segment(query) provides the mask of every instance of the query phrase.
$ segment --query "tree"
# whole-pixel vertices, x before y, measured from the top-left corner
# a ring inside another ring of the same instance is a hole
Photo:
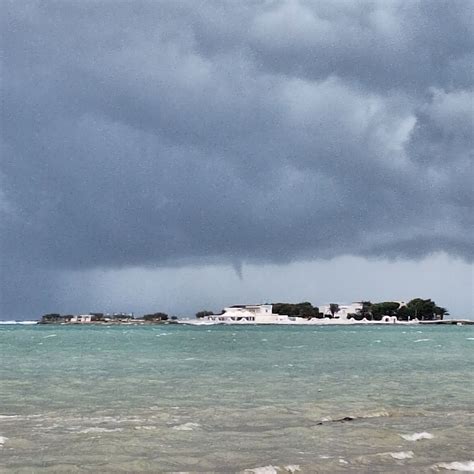
[[[434,313],[435,303],[428,299],[415,298],[408,303],[407,306],[410,315],[410,319],[416,318],[422,320],[430,320],[434,318]]]
[[[397,302],[383,302],[372,304],[371,309],[374,320],[380,321],[383,316],[398,316],[398,312],[400,304]]]
[[[335,303],[331,303],[329,306],[329,309],[331,313],[331,317],[334,318],[335,314],[339,311],[339,305]]]
[[[361,321],[363,318],[359,312],[355,313],[349,313],[347,316],[348,319],[354,319],[358,321]]]
[[[91,313],[93,312],[89,313],[92,317],[92,321],[96,321],[95,322],[99,321],[103,321],[104,319],[104,313]]]
[[[287,303],[273,303],[273,312],[277,314],[290,316],[291,317],[299,317],[303,318],[310,319],[314,317],[320,317],[319,308],[314,306],[309,302],[302,302],[297,304]]]
[[[408,321],[410,318],[411,313],[407,306],[401,306],[397,311],[397,319],[401,321]]]
[[[272,308],[273,312],[277,314],[286,315],[290,316],[293,315],[295,305],[288,303],[274,303]]]
[[[62,317],[61,316],[59,313],[48,313],[50,314],[46,314],[41,317],[41,322],[56,322],[60,321]]]
[[[371,309],[373,304],[369,301],[363,301],[365,302],[361,302],[362,306],[362,308],[357,311],[357,312],[361,319],[373,320],[373,315]]]
[[[195,314],[195,317],[199,319],[200,318],[201,318],[215,314],[211,311],[205,310],[201,311],[200,311]]]
[[[309,319],[315,316],[315,309],[310,302],[303,302],[295,305],[295,307],[294,316]]]
[[[438,319],[438,317],[442,319],[444,315],[449,314],[446,308],[439,307],[430,299],[426,299],[416,298],[407,303],[407,311],[410,319],[416,318],[420,320],[431,320]]]
[[[449,313],[447,309],[445,308],[436,306],[435,311],[436,316],[438,316],[442,321],[444,318],[444,316],[449,315]]]
[[[164,321],[168,320],[168,316],[166,313],[158,312],[157,313],[149,314],[144,315],[143,319],[146,321]]]

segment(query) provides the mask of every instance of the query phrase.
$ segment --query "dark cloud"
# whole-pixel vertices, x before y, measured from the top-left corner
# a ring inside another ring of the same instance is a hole
[[[419,258],[437,250],[473,260],[472,114],[472,3],[463,1],[319,2],[299,1],[202,2],[174,1],[165,2],[2,2],[2,99],[0,193],[3,310],[16,314],[24,307],[25,282],[50,302],[55,289],[41,287],[41,272],[150,265],[172,265],[221,260],[241,269],[241,262],[287,262],[300,259],[325,258],[346,254],[374,257]]]

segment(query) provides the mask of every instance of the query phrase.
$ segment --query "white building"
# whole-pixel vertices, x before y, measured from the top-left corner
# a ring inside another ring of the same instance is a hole
[[[338,311],[334,313],[334,319],[348,319],[348,314],[357,314],[361,309],[362,311],[363,306],[361,302],[354,302],[350,304],[338,304]],[[320,313],[322,313],[324,317],[333,317],[331,310],[330,304],[326,304],[324,305],[320,305],[319,308]]]
[[[347,320],[349,314],[358,314],[363,308],[363,302],[354,302],[350,304],[338,304],[338,311],[334,313],[334,319]],[[323,305],[320,305],[319,308],[320,313],[322,313],[324,317],[332,317],[332,313],[330,308],[331,304],[327,304]],[[395,301],[396,304],[397,302],[400,308],[407,305],[407,303],[403,301]],[[388,321],[387,318],[388,316],[384,316],[383,321]],[[388,318],[392,321],[393,319]]]
[[[89,314],[84,314],[86,315],[77,315],[72,317],[70,321],[72,323],[90,323],[92,322],[92,318],[93,316]]]
[[[260,305],[235,305],[224,308],[222,314],[215,315],[215,314],[204,317],[200,320],[204,322],[223,323],[244,323],[267,324],[282,322],[289,322],[290,318],[285,315],[281,315],[273,313],[271,304],[264,304]]]
[[[277,314],[273,313],[273,306],[267,304],[257,305],[236,305],[224,308],[221,314],[214,314],[193,320],[189,320],[177,321],[183,324],[209,325],[216,324],[296,324],[301,325],[362,324],[398,323],[396,316],[383,316],[381,321],[362,320],[349,318],[349,314],[358,314],[363,308],[363,302],[356,302],[349,304],[339,304],[337,310],[332,318],[331,305],[322,305],[319,307],[320,313],[327,317],[310,319]],[[415,322],[401,322],[399,324],[411,324]]]

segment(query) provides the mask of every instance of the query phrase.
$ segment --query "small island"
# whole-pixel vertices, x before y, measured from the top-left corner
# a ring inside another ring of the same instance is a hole
[[[408,302],[398,301],[390,301],[373,303],[369,301],[361,301],[348,304],[332,303],[316,306],[309,302],[293,303],[282,303],[246,305],[235,305],[224,308],[221,312],[217,313],[207,310],[198,311],[195,315],[195,319],[180,318],[176,316],[170,316],[164,312],[156,312],[137,317],[132,313],[112,313],[92,312],[85,314],[67,314],[51,313],[43,315],[38,324],[90,324],[103,325],[132,324],[139,325],[162,324],[192,324],[196,325],[209,324],[366,324],[407,324],[425,323],[438,324],[472,324],[470,320],[448,320],[444,319],[449,313],[446,308],[438,306],[432,299],[415,298]]]
[[[168,316],[168,314],[161,312],[150,314],[146,314],[141,317],[135,317],[134,313],[102,313],[93,312],[85,314],[70,314],[62,315],[58,313],[51,313],[43,315],[37,324],[89,324],[106,325],[129,324],[176,324],[178,319],[176,316]]]
[[[408,302],[398,301],[391,301],[375,303],[368,301],[361,301],[348,304],[331,303],[317,307],[308,302],[296,303],[283,303],[248,305],[235,305],[225,308],[222,312],[215,314],[211,311],[204,310],[196,313],[197,323],[187,322],[191,324],[247,323],[260,324],[351,324],[378,323],[383,324],[387,323],[412,324],[422,322],[444,322],[444,317],[450,313],[444,308],[439,306],[430,299],[417,298]]]

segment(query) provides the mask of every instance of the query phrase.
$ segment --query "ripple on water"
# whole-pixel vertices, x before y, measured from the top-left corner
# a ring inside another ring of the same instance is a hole
[[[8,337],[2,339],[0,439],[0,470],[14,469],[21,455],[25,472],[31,472],[38,461],[38,449],[43,460],[52,459],[63,467],[70,463],[85,464],[92,471],[128,472],[215,471],[224,465],[231,472],[272,467],[280,474],[291,471],[290,467],[299,464],[303,472],[335,472],[353,469],[360,472],[393,472],[404,467],[430,469],[446,472],[470,471],[473,456],[465,456],[473,441],[468,430],[474,420],[468,409],[472,400],[466,381],[472,380],[474,363],[472,348],[474,328],[426,327],[421,335],[411,328],[385,327],[370,331],[365,328],[317,328],[318,335],[309,328],[211,328],[168,327],[161,333],[150,327],[131,329],[124,335],[121,328],[38,327],[9,329]],[[118,454],[112,465],[104,463],[104,450]],[[42,339],[54,330],[58,337]],[[431,339],[431,343],[413,341],[421,338]],[[160,466],[154,465],[159,448]],[[443,352],[435,347],[442,342]],[[229,344],[235,336],[239,343]]]

